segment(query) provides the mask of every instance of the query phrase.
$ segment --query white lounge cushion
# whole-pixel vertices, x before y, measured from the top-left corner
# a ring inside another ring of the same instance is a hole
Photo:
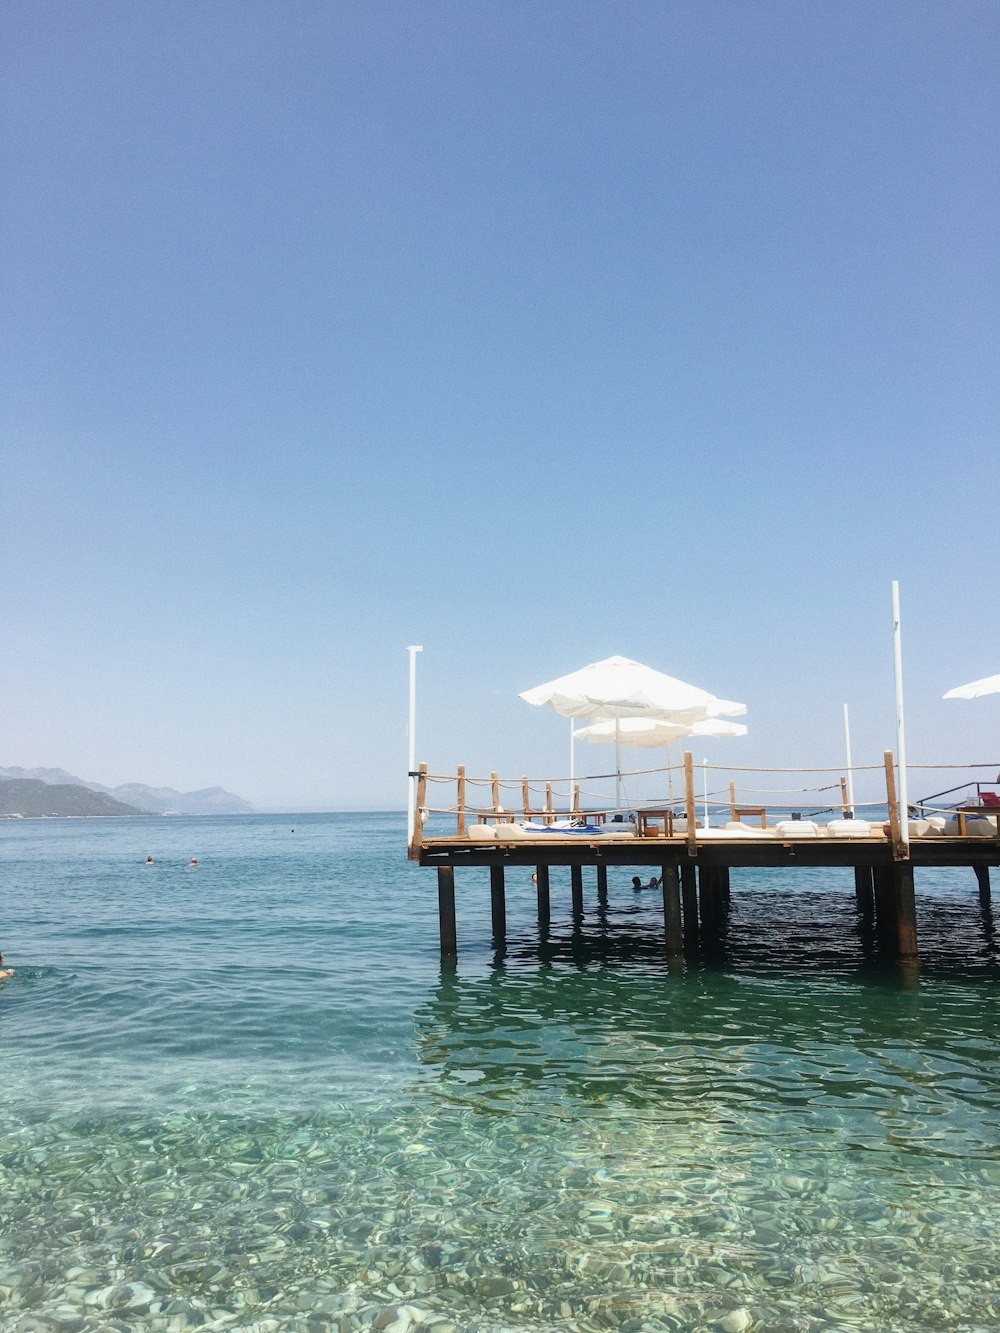
[[[495,828],[495,834],[498,841],[517,841],[526,839],[532,836],[529,832],[516,823],[500,823]],[[543,834],[541,836],[548,836]]]
[[[783,838],[811,838],[818,836],[819,828],[815,822],[803,820],[788,820],[779,822],[775,827],[775,836]]]
[[[724,831],[727,836],[742,837],[771,838],[774,834],[773,829],[761,827],[737,821],[730,821],[725,826]]]
[[[826,827],[828,834],[835,837],[868,837],[872,835],[872,824],[867,820],[843,818],[830,821]]]
[[[481,842],[492,841],[496,841],[496,829],[491,825],[478,823],[467,826],[466,835],[470,841]]]

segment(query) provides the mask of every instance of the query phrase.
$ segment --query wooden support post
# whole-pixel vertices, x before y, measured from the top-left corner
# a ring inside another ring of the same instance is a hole
[[[985,904],[989,904],[991,900],[990,869],[988,865],[984,864],[974,864],[974,870],[978,881],[980,900]]]
[[[523,776],[521,781],[522,789],[522,800],[524,817],[526,821],[530,820],[532,815],[530,807],[530,789],[527,777]]]
[[[583,896],[582,867],[576,865],[571,867],[572,909],[573,914],[578,916],[583,914]]]
[[[689,856],[695,857],[697,853],[697,846],[695,822],[695,799],[692,756],[690,752],[684,751],[685,810],[687,827],[687,851]]]
[[[492,805],[493,813],[495,822],[499,822],[500,811],[499,790],[499,784],[497,772],[491,772],[491,783]]]
[[[892,868],[885,866],[874,866],[873,871],[873,885],[875,904],[877,933],[881,944],[886,947],[892,943],[894,932],[894,896]]]
[[[539,922],[542,929],[547,929],[550,918],[550,890],[549,867],[545,865],[538,865],[536,869],[536,885]]]
[[[464,837],[466,833],[466,813],[465,809],[466,789],[465,769],[464,765],[459,765],[457,769],[457,837]]]
[[[578,784],[574,784],[573,788],[572,805],[572,814],[579,814],[580,808],[580,788]]]
[[[552,823],[554,810],[553,805],[553,799],[552,786],[551,782],[546,782],[546,823]]]
[[[604,863],[597,864],[597,884],[598,898],[602,905],[606,905],[608,894],[608,884],[607,867]]]
[[[887,797],[889,815],[890,833],[894,859],[898,860],[903,859],[907,856],[908,850],[902,839],[901,822],[901,815],[897,798],[893,757],[892,752],[887,750],[884,755]]]
[[[410,859],[419,860],[419,850],[422,844],[423,836],[423,811],[425,806],[427,781],[427,766],[424,762],[418,765],[418,777],[415,801],[413,841],[408,853]]]
[[[718,867],[716,872],[718,879],[718,892],[721,902],[724,907],[728,908],[731,896],[730,881],[730,871],[728,866]]]
[[[457,960],[457,942],[455,904],[454,869],[450,866],[439,866],[437,870],[440,944],[440,954],[443,962],[451,962]]]
[[[875,909],[873,877],[872,867],[868,865],[856,865],[854,869],[855,889],[857,905],[859,910],[866,914],[873,914]]]
[[[495,942],[501,942],[506,937],[506,921],[505,898],[504,869],[502,865],[490,866],[492,928]]]
[[[678,870],[673,866],[661,866],[661,877],[664,911],[666,949],[669,955],[679,955],[683,953],[683,932]]]
[[[894,863],[893,878],[897,953],[900,958],[913,958],[917,956],[917,939],[913,863],[908,860]]]
[[[843,775],[840,779],[842,813],[844,818],[848,818],[853,817],[853,812],[850,808],[848,797],[847,779]]]
[[[685,933],[693,939],[697,939],[698,927],[698,901],[696,871],[694,863],[686,862],[680,866],[681,878],[683,916]]]
[[[700,866],[698,871],[699,889],[700,922],[702,929],[707,931],[711,929],[717,916],[717,897],[715,871],[707,866]]]
[[[734,822],[737,820],[735,794],[735,785],[733,781],[730,781],[729,786],[729,795],[731,814],[731,818]]]

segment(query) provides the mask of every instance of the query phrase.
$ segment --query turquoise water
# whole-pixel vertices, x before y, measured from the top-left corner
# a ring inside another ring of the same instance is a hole
[[[1000,945],[969,870],[918,876],[920,970],[881,964],[843,872],[734,873],[731,917],[723,938],[698,965],[667,969],[659,894],[633,894],[630,870],[613,877],[606,911],[588,882],[583,921],[571,920],[568,872],[553,872],[551,931],[540,941],[528,871],[509,874],[507,947],[493,952],[486,871],[458,874],[459,969],[442,973],[437,957],[435,875],[404,863],[399,815],[326,816],[0,823],[0,944],[18,975],[0,987],[0,1327],[4,1330],[425,1330],[988,1330],[1000,1324],[997,1036],[1000,1032]]]

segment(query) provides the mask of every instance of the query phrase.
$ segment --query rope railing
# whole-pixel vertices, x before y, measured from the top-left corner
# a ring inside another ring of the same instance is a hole
[[[465,837],[470,823],[512,823],[519,820],[549,825],[568,818],[599,823],[623,813],[645,833],[651,821],[662,820],[663,836],[684,835],[693,854],[699,814],[705,824],[728,811],[728,826],[740,831],[746,818],[760,820],[759,829],[767,829],[769,818],[779,823],[832,813],[853,820],[862,812],[872,812],[871,824],[891,838],[896,856],[906,856],[908,834],[897,799],[895,759],[887,750],[880,765],[787,767],[731,766],[696,762],[686,753],[683,764],[561,778],[468,776],[461,765],[456,774],[430,774],[424,764],[418,769],[414,837],[409,853],[417,859],[429,816],[453,816],[458,837]],[[997,836],[1000,840],[1000,809],[981,800],[982,779],[971,778],[967,784],[910,804],[906,820],[957,816],[960,833],[966,833],[964,816],[976,814],[978,806],[997,823]],[[629,799],[624,789],[621,807],[592,783],[614,779],[633,785],[638,779],[658,779],[667,774],[669,790],[656,798]],[[736,784],[737,774],[838,775],[835,781],[777,787]],[[884,772],[885,790],[877,799],[849,799],[849,776]],[[1000,770],[996,761],[978,764],[907,764],[907,770]],[[960,791],[975,787],[976,801],[940,805],[936,798]],[[455,788],[455,800],[439,804],[429,798],[429,788],[444,785]],[[730,775],[727,788],[713,784],[710,790],[694,791],[698,773],[707,786],[708,775]],[[839,790],[840,798],[822,802],[819,798]]]

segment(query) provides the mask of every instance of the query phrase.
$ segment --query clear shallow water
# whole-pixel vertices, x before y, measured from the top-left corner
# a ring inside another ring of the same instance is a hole
[[[981,1330],[1000,1324],[997,1110],[1000,948],[970,871],[919,876],[920,971],[883,965],[855,911],[851,878],[838,872],[733,874],[733,911],[722,942],[699,966],[670,971],[663,960],[659,894],[634,894],[623,869],[602,912],[589,884],[584,922],[573,925],[567,872],[553,874],[551,932],[540,942],[528,872],[509,874],[507,949],[493,954],[486,872],[458,875],[460,968],[443,974],[437,960],[435,874],[405,864],[397,815],[0,823],[0,944],[19,973],[0,987],[0,1324],[2,1329],[426,1329]]]

